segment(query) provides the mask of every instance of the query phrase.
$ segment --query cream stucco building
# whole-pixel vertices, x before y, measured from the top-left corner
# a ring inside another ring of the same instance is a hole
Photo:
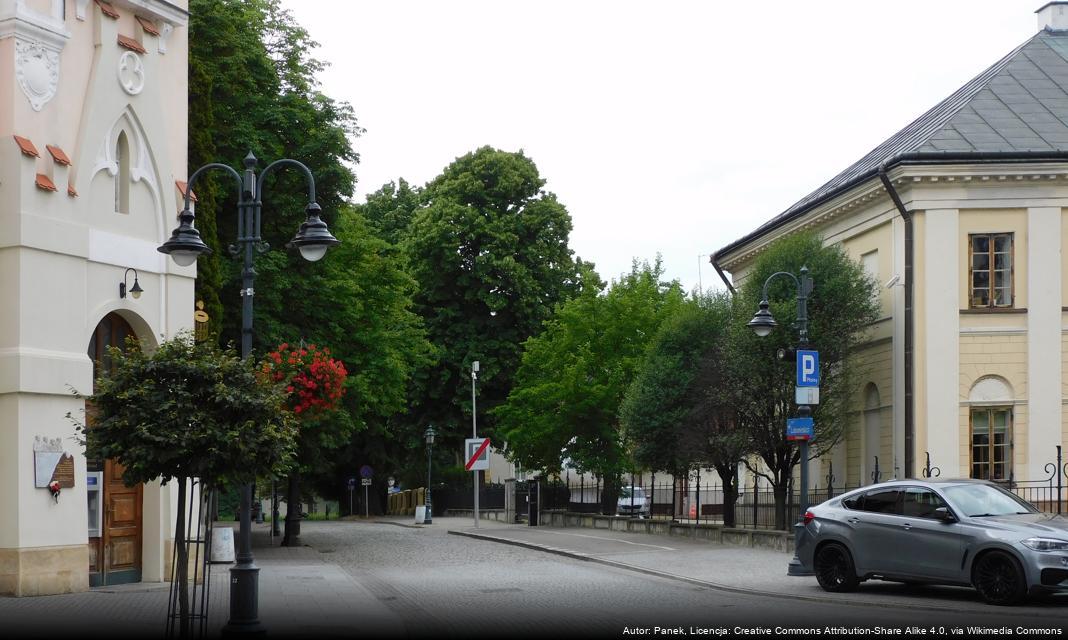
[[[174,228],[186,171],[187,107],[187,1],[177,0],[0,0],[0,125],[0,328],[0,514],[0,594],[33,595],[86,590],[91,583],[164,579],[168,542],[173,540],[174,506],[170,488],[154,483],[129,489],[123,486],[116,469],[106,461],[87,461],[66,413],[81,415],[84,404],[71,391],[91,392],[95,357],[131,332],[150,347],[192,325],[195,267],[182,268],[156,250]],[[41,451],[52,447],[73,455],[73,485],[63,489],[56,500],[40,481]],[[144,294],[120,297],[119,286],[132,267]]]
[[[868,375],[855,400],[856,413],[847,438],[823,463],[823,473],[812,473],[812,482],[822,484],[827,465],[833,462],[838,483],[868,484],[878,455],[882,479],[920,476],[929,460],[946,477],[976,477],[1021,481],[1045,479],[1068,429],[1068,208],[1068,2],[1052,2],[1038,10],[1039,33],[820,188],[745,237],[717,251],[712,262],[737,285],[745,279],[754,258],[776,238],[804,229],[817,231],[827,243],[838,243],[880,282],[881,319],[871,328],[869,340],[859,355]]]

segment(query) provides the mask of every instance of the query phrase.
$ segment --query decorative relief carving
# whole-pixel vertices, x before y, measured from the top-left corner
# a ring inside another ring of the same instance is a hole
[[[145,71],[143,63],[139,55],[132,51],[127,51],[120,56],[118,66],[118,77],[120,84],[126,93],[130,95],[137,95],[143,90],[145,81]]]
[[[165,22],[161,24],[161,32],[158,38],[158,52],[165,54],[167,51],[167,40],[174,29],[174,26],[169,23]]]
[[[43,107],[56,93],[59,79],[59,52],[49,48],[36,41],[28,41],[16,37],[16,75],[17,81],[35,111],[40,111]]]

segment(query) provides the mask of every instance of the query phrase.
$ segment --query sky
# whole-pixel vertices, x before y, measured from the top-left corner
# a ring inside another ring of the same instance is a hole
[[[366,133],[352,142],[360,155],[356,201],[399,177],[419,186],[436,177],[452,160],[486,144],[507,151],[524,151],[574,220],[570,246],[608,281],[630,270],[632,260],[662,258],[666,277],[678,279],[685,289],[723,287],[707,256],[788,208],[1036,33],[1036,12],[1046,0],[817,0],[799,1],[569,0],[281,0],[320,45],[312,55],[330,65],[319,77],[324,94],[351,104]]]

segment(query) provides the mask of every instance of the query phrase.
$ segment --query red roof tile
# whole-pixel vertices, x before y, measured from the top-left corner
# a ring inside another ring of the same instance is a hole
[[[62,165],[69,166],[72,164],[69,158],[62,149],[54,145],[46,145],[46,148],[50,153],[55,163]]]
[[[72,186],[68,186],[67,191],[68,196],[73,197],[78,197],[78,195],[76,191]]]
[[[58,191],[55,185],[50,178],[43,174],[37,173],[35,183],[38,188],[45,190],[54,191]]]
[[[13,136],[21,151],[25,155],[35,157],[40,157],[38,152],[35,146],[29,139],[16,135]]]
[[[111,5],[103,0],[95,0],[95,2],[101,9],[104,14],[109,17],[115,19],[119,19],[120,15],[116,9]]]
[[[160,32],[158,28],[148,19],[141,16],[136,16],[137,20],[145,31],[155,36],[159,36]]]
[[[117,41],[119,45],[139,53],[144,54],[148,51],[138,42],[134,39],[121,35],[117,35]]]
[[[176,186],[184,199],[188,186],[186,182],[182,181],[176,181]],[[195,192],[190,191],[190,198],[193,202],[197,202],[197,198]]]

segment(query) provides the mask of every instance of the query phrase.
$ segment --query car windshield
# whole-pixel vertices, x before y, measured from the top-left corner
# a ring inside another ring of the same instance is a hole
[[[969,517],[982,517],[1034,513],[1039,512],[1035,507],[1007,491],[998,487],[982,484],[968,484],[945,487],[942,491],[952,504]]]
[[[629,501],[633,494],[633,499],[636,501],[643,501],[645,498],[645,494],[643,488],[633,488],[633,492],[631,487],[623,487],[621,490],[620,499]]]

